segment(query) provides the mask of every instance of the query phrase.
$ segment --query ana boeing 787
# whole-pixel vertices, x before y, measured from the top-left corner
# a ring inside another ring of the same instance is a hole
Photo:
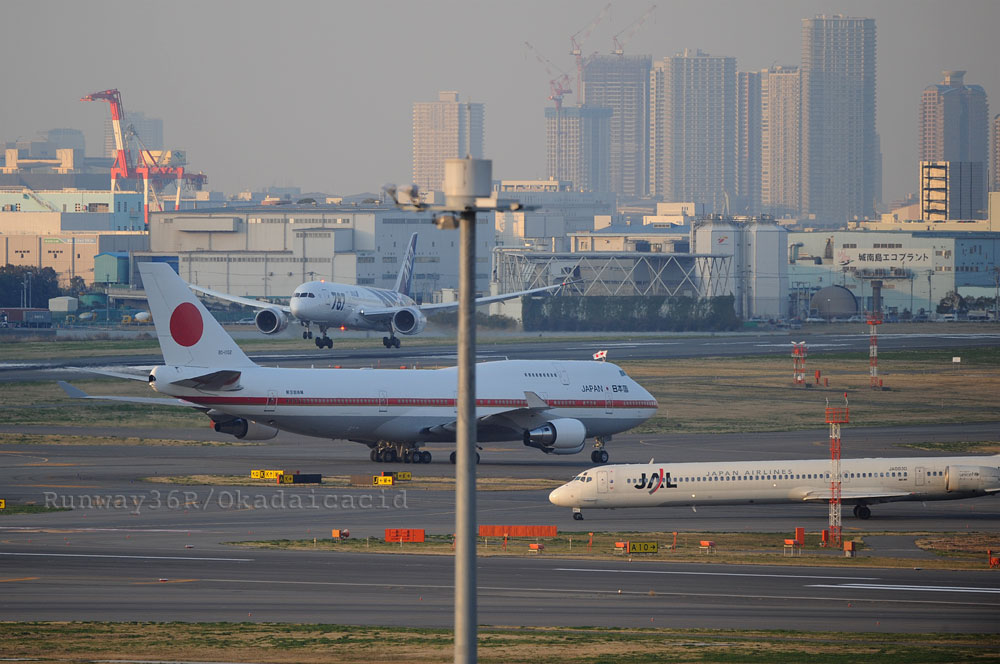
[[[427,324],[426,313],[458,309],[458,302],[418,304],[412,298],[412,283],[417,237],[415,232],[411,237],[393,290],[331,282],[323,280],[306,282],[297,287],[292,295],[288,307],[248,298],[235,296],[194,285],[189,287],[204,295],[258,309],[253,322],[262,334],[276,334],[284,330],[293,318],[303,326],[303,339],[313,338],[312,325],[319,327],[320,336],[315,338],[317,348],[333,348],[333,342],[326,333],[331,328],[380,331],[389,333],[383,339],[383,346],[400,348],[400,339],[395,335],[412,336],[421,333]],[[478,298],[474,301],[477,306],[528,295],[551,292],[561,288],[561,284]]]

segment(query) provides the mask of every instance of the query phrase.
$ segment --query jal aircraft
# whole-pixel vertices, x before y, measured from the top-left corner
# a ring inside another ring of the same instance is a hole
[[[549,498],[554,505],[572,508],[574,519],[581,520],[583,508],[611,508],[792,503],[811,502],[828,503],[831,497],[830,460],[780,460],[718,463],[640,464],[611,465],[587,470],[551,492]],[[901,501],[928,501],[962,499],[995,494],[1000,490],[1000,455],[989,456],[843,459],[841,463],[841,499],[843,504],[853,504],[855,517],[867,520],[871,515],[870,504]]]
[[[215,430],[247,440],[267,440],[282,431],[329,439],[345,439],[369,446],[372,461],[430,463],[432,453],[419,449],[429,442],[455,443],[457,369],[415,370],[273,368],[256,365],[239,347],[169,265],[158,263],[143,263],[139,266],[165,365],[155,367],[147,377],[137,377],[171,399],[91,396],[65,383],[60,383],[70,396],[190,407],[202,411],[213,421]],[[588,438],[596,439],[592,458],[603,463],[608,457],[604,445],[614,435],[644,422],[657,411],[657,400],[613,363],[594,361],[495,361],[476,365],[478,440],[485,442],[518,440],[547,454],[565,455],[582,452]]]
[[[313,338],[312,325],[319,327],[320,336],[315,338],[317,348],[333,348],[333,342],[326,333],[331,328],[388,332],[388,336],[383,337],[383,346],[400,348],[400,340],[396,335],[413,336],[423,331],[426,325],[426,313],[458,308],[458,303],[418,304],[412,299],[412,279],[417,237],[415,232],[411,238],[394,286],[392,290],[329,282],[323,280],[306,282],[297,287],[291,297],[289,306],[282,306],[249,298],[240,297],[193,285],[189,287],[204,295],[258,309],[253,322],[262,334],[275,334],[284,330],[292,319],[296,319],[304,328],[303,339]],[[559,289],[563,284],[559,284],[475,299],[476,306]]]

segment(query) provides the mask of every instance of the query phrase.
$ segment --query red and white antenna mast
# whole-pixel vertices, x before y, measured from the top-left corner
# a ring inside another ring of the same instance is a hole
[[[831,458],[830,481],[831,495],[829,505],[829,544],[837,548],[842,547],[841,500],[842,481],[841,474],[841,435],[840,428],[841,424],[849,423],[849,410],[846,392],[844,392],[844,407],[830,407],[828,400],[825,412],[825,417],[830,429],[830,454]]]
[[[876,311],[868,314],[867,319],[867,323],[869,327],[870,343],[869,356],[870,354],[870,389],[875,390],[882,390],[882,381],[878,374],[878,327],[882,322],[882,318],[880,313]]]

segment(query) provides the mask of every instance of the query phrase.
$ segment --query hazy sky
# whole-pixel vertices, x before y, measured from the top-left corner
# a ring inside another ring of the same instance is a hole
[[[411,103],[436,99],[438,90],[459,90],[463,98],[486,103],[486,156],[494,160],[494,177],[519,178],[545,177],[544,115],[549,75],[522,43],[527,40],[576,80],[569,38],[597,16],[608,0],[440,0],[381,2],[371,0],[275,1],[254,0],[146,2],[7,0],[2,5],[0,140],[12,140],[59,126],[85,130],[89,155],[101,153],[107,105],[77,101],[87,93],[117,87],[126,107],[163,119],[166,146],[187,149],[190,166],[209,174],[211,188],[229,192],[275,185],[344,194],[378,190],[384,183],[411,181]],[[967,69],[966,82],[982,85],[993,102],[991,117],[1000,110],[1000,2],[995,0],[614,0],[611,10],[584,45],[584,53],[610,53],[613,38],[656,2],[657,10],[625,47],[626,54],[651,54],[655,60],[687,48],[736,57],[739,71],[800,62],[801,19],[825,12],[877,19],[877,123],[884,154],[884,197],[888,202],[916,189],[917,119],[921,89],[941,80],[941,69]]]

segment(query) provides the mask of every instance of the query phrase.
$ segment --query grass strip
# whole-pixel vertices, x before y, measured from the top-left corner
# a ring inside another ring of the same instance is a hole
[[[451,630],[288,623],[7,622],[0,625],[4,657],[45,663],[90,662],[104,660],[211,661],[327,663],[408,661],[430,664],[453,661],[453,639]],[[818,664],[863,660],[867,664],[896,664],[900,662],[997,662],[1000,639],[997,634],[906,634],[738,630],[625,629],[604,627],[552,628],[484,626],[479,628],[478,657],[485,664],[503,664],[517,662],[587,664],[606,662],[738,662],[766,664],[807,661]]]
[[[734,564],[781,564],[809,566],[951,569],[988,569],[987,550],[1000,551],[1000,534],[973,532],[938,533],[855,532],[845,533],[844,539],[854,541],[861,554],[849,559],[840,550],[821,546],[820,533],[807,533],[805,543],[800,552],[789,551],[783,544],[794,534],[773,533],[677,532],[653,532],[624,532],[610,533],[566,532],[554,537],[534,537],[508,538],[505,551],[502,537],[477,538],[477,556],[534,557],[538,556],[565,559],[653,561],[660,562]],[[374,537],[337,540],[326,538],[294,540],[289,539],[227,542],[231,545],[253,548],[387,554],[454,555],[451,534],[426,534],[424,543],[390,542]],[[883,556],[865,548],[865,536],[904,535],[913,537],[918,547],[938,557],[917,559]],[[656,542],[658,551],[651,554],[631,554],[617,552],[616,542]],[[710,552],[701,549],[701,541],[714,541],[714,550]],[[529,544],[545,545],[540,554],[530,550]]]

